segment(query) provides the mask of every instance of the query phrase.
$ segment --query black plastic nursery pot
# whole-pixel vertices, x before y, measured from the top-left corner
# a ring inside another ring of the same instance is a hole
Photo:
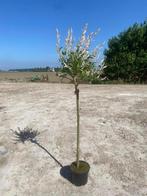
[[[90,168],[89,164],[87,162],[83,161],[80,160],[79,163],[79,168],[77,168],[77,164],[78,163],[74,162],[70,165],[71,173],[71,182],[77,186],[81,186],[87,184],[88,180],[88,175]]]

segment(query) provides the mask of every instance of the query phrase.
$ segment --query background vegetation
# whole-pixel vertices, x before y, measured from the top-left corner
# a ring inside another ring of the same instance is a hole
[[[119,35],[114,37],[109,40],[108,45],[108,50],[107,48],[104,52],[105,59],[104,62],[106,66],[103,73],[102,77],[106,77],[109,80],[121,81],[126,82],[143,83],[147,81],[147,20],[143,23],[139,24],[135,23],[135,24],[119,34]]]

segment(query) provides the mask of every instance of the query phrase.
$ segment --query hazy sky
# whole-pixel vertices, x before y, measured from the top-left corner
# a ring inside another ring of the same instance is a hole
[[[147,17],[147,0],[0,0],[0,69],[18,68],[39,66],[46,65],[57,65],[56,42],[56,36],[55,29],[58,27],[64,39],[67,31],[68,27],[72,27],[76,38],[78,38],[85,23],[89,23],[89,30],[94,31],[98,27],[102,28],[96,40],[96,43],[107,42],[109,38],[110,38],[126,28],[136,22],[143,22]]]

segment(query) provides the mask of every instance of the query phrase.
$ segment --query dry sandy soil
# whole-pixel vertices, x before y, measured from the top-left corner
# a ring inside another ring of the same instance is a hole
[[[61,78],[57,77],[55,72],[0,72],[0,82],[6,81],[13,82],[30,82],[30,81],[33,77],[37,76],[41,78],[43,77],[41,76],[47,76],[48,74],[48,82],[57,83],[62,82],[66,83],[69,82],[65,79],[61,80]]]
[[[89,175],[89,180],[87,186],[76,187],[67,180],[63,168],[48,154],[50,153],[64,166],[68,165],[75,160],[76,134],[75,96],[73,92],[73,86],[69,84],[21,83],[0,83],[0,195],[3,196],[131,196],[143,196],[147,195],[147,103],[147,86],[143,85],[81,85],[80,89],[81,117],[81,159],[88,161],[91,167]],[[17,130],[17,127],[23,128],[28,127],[41,132],[36,141],[42,146],[30,142],[22,143],[15,143],[13,139],[13,135],[10,129]]]

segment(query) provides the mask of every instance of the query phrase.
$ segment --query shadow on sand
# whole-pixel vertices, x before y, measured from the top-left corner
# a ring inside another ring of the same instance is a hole
[[[14,137],[13,140],[16,142],[14,143],[22,142],[20,143],[25,143],[26,141],[30,141],[31,143],[36,144],[36,145],[47,153],[61,168],[60,171],[60,175],[67,180],[72,183],[71,180],[71,172],[70,167],[69,165],[65,166],[62,165],[48,150],[37,141],[37,136],[41,133],[36,130],[34,130],[30,128],[27,127],[21,130],[19,127],[17,131],[11,129],[12,132]]]
[[[60,175],[71,183],[72,183],[71,176],[71,170],[69,165],[65,166],[60,169]]]

